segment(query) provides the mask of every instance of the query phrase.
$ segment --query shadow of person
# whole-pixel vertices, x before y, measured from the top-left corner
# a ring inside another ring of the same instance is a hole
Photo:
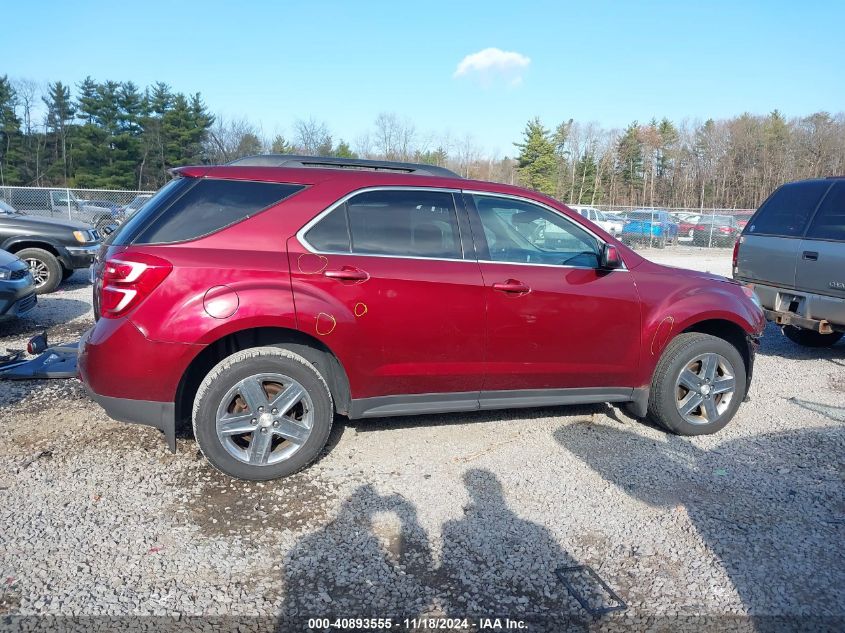
[[[445,522],[442,532],[442,561],[439,574],[446,589],[450,615],[454,617],[499,617],[522,618],[554,626],[554,630],[562,630],[555,622],[562,623],[571,618],[582,618],[584,613],[555,576],[556,567],[576,564],[545,527],[519,517],[507,507],[501,484],[492,472],[481,469],[470,469],[463,478],[471,500],[464,510],[464,519]]]
[[[399,495],[380,496],[371,485],[361,485],[343,503],[336,518],[322,529],[301,538],[286,557],[283,568],[284,600],[279,619],[279,630],[289,630],[291,623],[301,624],[307,617],[357,617],[418,616],[433,602],[434,590],[427,581],[433,566],[430,547],[426,533],[419,524],[415,506]]]
[[[813,615],[819,630],[845,623],[845,601],[841,590],[845,585],[845,522],[842,515],[845,508],[845,429],[839,427],[797,430],[730,440],[710,451],[702,450],[690,441],[672,435],[659,442],[622,429],[584,424],[562,426],[555,433],[556,440],[607,480],[625,490],[630,495],[652,506],[668,508],[683,505],[698,533],[722,565],[758,630],[787,629],[798,624],[811,624]]]

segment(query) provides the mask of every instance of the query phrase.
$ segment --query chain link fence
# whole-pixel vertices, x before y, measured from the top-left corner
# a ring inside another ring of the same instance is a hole
[[[144,191],[55,188],[17,187],[0,187],[0,211],[8,213],[17,212],[27,215],[68,219],[85,223],[100,229],[110,224],[116,224],[121,222],[144,202],[152,196],[154,192]]]
[[[684,244],[708,248],[731,247],[756,209],[727,208],[647,208],[631,206],[607,205],[585,205],[571,204],[570,207],[630,245],[660,248],[677,244]]]

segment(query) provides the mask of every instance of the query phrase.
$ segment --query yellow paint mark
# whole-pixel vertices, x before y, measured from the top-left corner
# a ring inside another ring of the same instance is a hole
[[[335,328],[337,323],[335,318],[329,314],[321,312],[316,316],[316,330],[318,334],[324,336],[330,334]]]
[[[353,310],[356,317],[361,317],[367,313],[368,309],[365,303],[360,302],[356,303]]]
[[[297,263],[300,273],[309,275],[321,273],[328,265],[328,259],[321,255],[306,253],[304,253],[299,255]]]

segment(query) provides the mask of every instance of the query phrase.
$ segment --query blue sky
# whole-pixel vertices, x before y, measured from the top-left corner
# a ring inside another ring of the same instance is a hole
[[[294,119],[311,117],[327,122],[334,136],[351,140],[368,129],[379,112],[391,112],[412,119],[420,133],[472,135],[483,150],[510,155],[527,119],[538,114],[548,126],[569,118],[614,127],[665,115],[674,120],[728,117],[742,112],[765,113],[777,108],[789,116],[845,109],[845,2],[722,2],[493,2],[363,2],[219,2],[215,1],[65,2],[50,0],[34,4],[14,1],[4,8],[5,26],[0,48],[6,74],[46,82],[58,79],[76,84],[87,74],[97,79],[131,80],[142,86],[161,80],[184,92],[201,92],[211,111],[260,123],[265,134],[291,133]],[[456,77],[461,59],[492,47],[517,56],[487,55],[487,62],[510,62],[503,72],[473,66]]]

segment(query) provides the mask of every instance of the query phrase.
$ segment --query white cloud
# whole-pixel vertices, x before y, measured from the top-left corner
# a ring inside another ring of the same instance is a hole
[[[474,77],[480,80],[482,84],[489,85],[496,79],[501,79],[512,86],[517,86],[522,83],[523,74],[531,62],[530,58],[517,52],[509,51],[504,51],[498,48],[492,47],[468,55],[460,61],[453,75],[454,78],[467,77]]]

